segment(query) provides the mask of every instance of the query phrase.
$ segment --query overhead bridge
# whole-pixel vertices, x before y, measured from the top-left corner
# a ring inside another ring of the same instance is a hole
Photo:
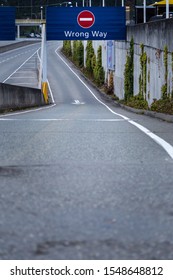
[[[46,20],[44,19],[17,19],[16,18],[15,23],[17,27],[17,38],[20,38],[20,27],[23,26],[39,26],[46,23]]]

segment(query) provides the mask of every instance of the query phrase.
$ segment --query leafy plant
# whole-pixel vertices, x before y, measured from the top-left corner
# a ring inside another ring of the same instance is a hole
[[[171,100],[168,98],[164,99],[155,100],[151,105],[151,108],[149,108],[153,111],[160,112],[160,113],[173,114],[173,100]]]
[[[105,77],[105,73],[103,68],[102,65],[102,48],[100,45],[97,51],[97,55],[96,64],[94,68],[93,67],[94,80],[98,86],[100,86],[104,84]]]
[[[124,96],[125,100],[128,100],[132,95],[133,97],[133,87],[134,69],[134,61],[133,63],[134,57],[134,42],[132,37],[130,44],[130,49],[128,54],[127,52],[126,62],[124,72]]]
[[[138,109],[143,109],[147,110],[149,108],[148,103],[143,97],[143,96],[139,94],[139,95],[134,96],[130,97],[128,101],[127,100],[125,104],[128,106]]]

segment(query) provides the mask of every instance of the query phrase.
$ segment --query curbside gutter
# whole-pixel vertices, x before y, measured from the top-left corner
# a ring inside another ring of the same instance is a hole
[[[24,87],[13,85],[8,84],[0,83],[0,111],[2,112],[6,110],[13,110],[29,108],[33,107],[46,105],[43,95],[40,89],[39,89]]]
[[[122,108],[123,108],[131,112],[138,114],[142,114],[150,117],[157,118],[161,120],[169,122],[173,122],[173,115],[166,114],[162,113],[160,113],[153,111],[146,110],[142,109],[138,109],[124,105],[116,101],[114,101],[114,103]]]

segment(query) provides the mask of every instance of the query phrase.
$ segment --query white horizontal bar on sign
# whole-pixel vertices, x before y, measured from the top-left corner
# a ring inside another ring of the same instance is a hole
[[[80,18],[80,21],[92,21],[94,19],[90,18]]]

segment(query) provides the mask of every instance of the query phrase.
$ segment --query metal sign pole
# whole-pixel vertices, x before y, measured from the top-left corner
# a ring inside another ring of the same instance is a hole
[[[45,102],[48,103],[48,91],[47,74],[47,59],[46,42],[46,31],[45,24],[43,24],[42,27],[42,37],[41,52],[40,69],[40,82],[39,80],[40,85],[39,85],[43,94]]]
[[[143,9],[144,10],[143,13],[143,22],[146,23],[146,0],[144,0],[143,5],[144,6]]]
[[[169,18],[169,0],[166,0],[166,18]]]

